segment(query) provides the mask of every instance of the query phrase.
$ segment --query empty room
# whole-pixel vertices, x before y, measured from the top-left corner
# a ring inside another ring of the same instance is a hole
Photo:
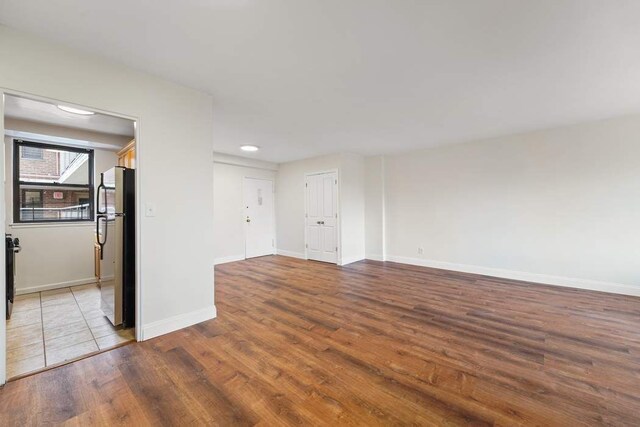
[[[5,228],[5,256],[0,258],[5,300],[0,309],[0,424],[11,426],[70,425],[261,425],[363,425],[640,426],[640,2],[633,0],[397,0],[253,0],[159,1],[8,0],[0,2],[0,127],[5,141],[0,170],[0,218]]]

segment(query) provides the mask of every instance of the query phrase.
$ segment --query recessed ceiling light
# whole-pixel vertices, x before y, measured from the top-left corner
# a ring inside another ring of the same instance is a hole
[[[57,107],[62,110],[66,112],[67,112],[80,115],[94,115],[95,113],[90,111],[79,109],[76,108],[63,105],[58,105]]]
[[[240,148],[241,150],[249,152],[254,152],[259,150],[259,147],[254,145],[242,145]]]

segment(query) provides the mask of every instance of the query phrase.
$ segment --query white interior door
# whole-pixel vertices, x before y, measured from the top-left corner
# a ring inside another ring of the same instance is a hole
[[[245,257],[248,258],[274,254],[274,211],[273,182],[269,180],[249,178],[245,178],[243,187],[244,193],[246,241],[245,244]]]
[[[308,259],[333,263],[337,263],[337,251],[338,247],[337,238],[337,176],[335,172],[326,173],[306,176],[306,199],[307,203],[306,222],[307,255]]]

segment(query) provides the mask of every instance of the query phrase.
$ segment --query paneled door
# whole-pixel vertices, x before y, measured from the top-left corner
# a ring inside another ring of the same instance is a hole
[[[245,257],[250,258],[274,254],[274,241],[275,237],[273,183],[271,180],[248,178],[244,178],[243,194],[244,204],[244,217],[246,233],[245,250]]]
[[[306,213],[305,217],[306,227],[306,246],[308,259],[333,263],[337,263],[338,242],[337,213],[338,194],[337,173],[330,172],[318,174],[307,175],[305,184],[306,196]]]

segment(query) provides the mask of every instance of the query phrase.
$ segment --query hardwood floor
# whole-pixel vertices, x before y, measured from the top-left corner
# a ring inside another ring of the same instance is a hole
[[[640,298],[532,284],[398,264],[366,261],[342,267],[282,257],[267,257],[216,266],[216,302],[219,318],[146,342],[134,344],[7,384],[0,392],[0,415],[3,425],[29,425],[65,422],[69,425],[112,424],[196,425],[201,424],[236,425],[395,425],[406,424],[433,425],[640,425]]]

